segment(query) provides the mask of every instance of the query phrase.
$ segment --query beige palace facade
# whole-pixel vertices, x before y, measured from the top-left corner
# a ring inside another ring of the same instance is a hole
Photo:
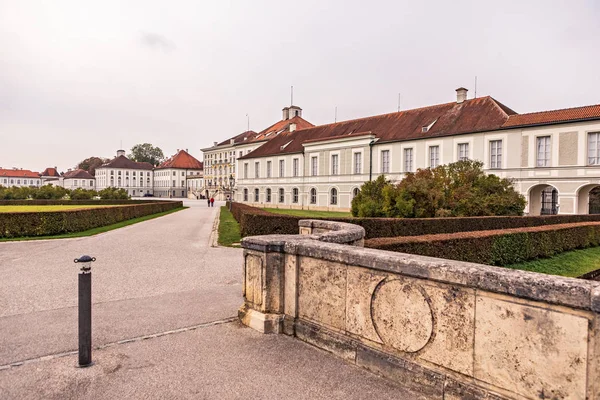
[[[525,211],[530,215],[600,213],[600,205],[590,204],[590,191],[600,187],[600,105],[524,114],[519,114],[491,97],[467,99],[467,88],[458,88],[455,102],[287,132],[237,159],[238,176],[235,188],[235,200],[260,207],[287,208],[345,211],[350,209],[352,199],[363,183],[382,174],[392,181],[400,181],[406,173],[468,158],[482,161],[486,172],[513,179],[515,187],[529,200]]]

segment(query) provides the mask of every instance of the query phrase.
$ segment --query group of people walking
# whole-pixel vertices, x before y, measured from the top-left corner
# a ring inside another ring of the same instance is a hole
[[[214,199],[212,196],[211,198],[207,198],[208,207],[214,207]]]

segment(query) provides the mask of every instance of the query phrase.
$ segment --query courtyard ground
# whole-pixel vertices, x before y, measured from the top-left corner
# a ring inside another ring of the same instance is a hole
[[[262,335],[240,325],[235,317],[241,304],[242,250],[209,246],[209,239],[218,207],[208,208],[203,201],[185,201],[188,209],[138,224],[86,238],[0,243],[0,361],[0,399],[42,398],[70,399],[157,398],[295,398],[359,399],[368,397],[409,399],[400,387],[357,368],[295,339],[281,335]],[[98,259],[93,265],[93,332],[95,365],[85,369],[75,368],[77,341],[77,268],[72,259],[88,253]]]

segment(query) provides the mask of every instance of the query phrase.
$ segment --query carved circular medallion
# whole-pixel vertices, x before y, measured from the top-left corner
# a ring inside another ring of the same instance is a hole
[[[428,343],[433,331],[433,315],[424,291],[419,285],[411,284],[398,280],[382,281],[374,291],[371,303],[371,315],[375,329],[383,342],[398,350],[406,352],[415,352],[420,350]]]

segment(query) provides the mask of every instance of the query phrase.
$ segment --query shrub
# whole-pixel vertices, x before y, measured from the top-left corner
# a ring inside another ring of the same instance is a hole
[[[500,230],[465,232],[407,237],[385,238],[370,239],[365,242],[365,247],[448,259],[502,266],[521,262],[538,258],[549,257],[565,251],[593,246],[597,246],[600,242],[600,222],[582,222],[574,223]]]
[[[352,201],[352,215],[359,217],[429,218],[438,217],[483,216],[521,216],[526,203],[525,198],[514,189],[511,181],[483,171],[483,162],[467,160],[432,168],[420,169],[415,173],[407,173],[404,179],[395,185],[387,181],[381,176],[374,181],[365,183],[360,192]]]
[[[8,238],[42,236],[49,236],[75,232],[79,232],[98,227],[109,225],[123,221],[175,209],[183,206],[182,201],[156,201],[154,202],[143,202],[113,207],[58,211],[54,212],[36,212],[0,213],[0,238]],[[94,205],[99,202],[86,202]]]
[[[433,218],[325,218],[329,220],[351,223],[362,226],[365,230],[367,239],[385,237],[414,236],[435,234],[520,228],[580,222],[600,221],[600,215],[548,215],[546,216],[529,216],[465,217]],[[232,212],[240,227],[243,237],[248,236],[272,234],[298,234],[298,221],[306,218],[302,217],[270,213],[262,209],[235,202],[232,205]]]
[[[101,199],[129,199],[130,197],[125,189],[119,188],[121,189],[118,189],[114,187],[108,187],[98,192],[98,196],[99,195]]]
[[[75,189],[70,192],[70,198],[73,200],[90,200],[97,196],[98,195],[96,191],[94,190],[90,190],[79,188]]]

